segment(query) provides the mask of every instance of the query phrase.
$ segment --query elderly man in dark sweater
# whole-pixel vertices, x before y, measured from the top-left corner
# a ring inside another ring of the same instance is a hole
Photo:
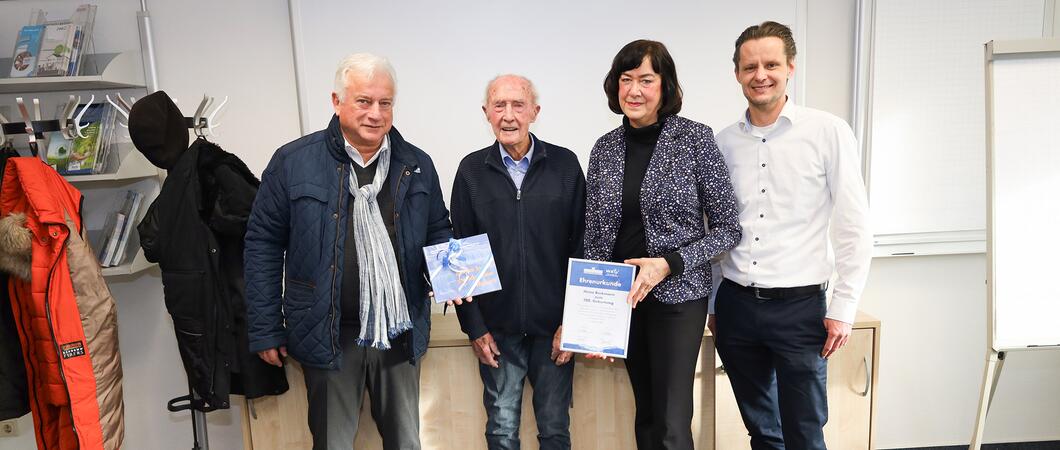
[[[540,109],[533,84],[523,76],[502,75],[488,83],[483,110],[496,136],[496,142],[463,158],[452,189],[451,210],[454,232],[459,238],[488,233],[503,290],[481,296],[456,308],[463,332],[467,333],[480,363],[480,373],[484,386],[484,403],[487,414],[486,439],[490,449],[519,449],[519,428],[523,383],[527,377],[534,389],[533,403],[541,449],[570,449],[569,416],[574,366],[571,353],[558,351],[563,311],[567,258],[581,256],[584,227],[585,179],[576,155],[568,149],[545,142],[528,132]]]

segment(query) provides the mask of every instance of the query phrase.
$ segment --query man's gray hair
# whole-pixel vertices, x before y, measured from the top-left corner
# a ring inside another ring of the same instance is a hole
[[[370,81],[377,73],[382,72],[389,76],[395,87],[395,93],[397,83],[396,74],[392,66],[386,58],[370,53],[355,53],[344,57],[340,62],[335,74],[334,91],[337,95],[340,102],[345,101],[345,97],[348,85],[348,74],[353,73],[363,76]]]
[[[530,92],[534,106],[538,104],[538,94],[535,86],[527,77],[516,74],[503,74],[497,76],[490,80],[486,87],[483,102],[483,106],[488,106],[490,93],[493,86],[497,81],[503,78],[516,78],[525,82]]]

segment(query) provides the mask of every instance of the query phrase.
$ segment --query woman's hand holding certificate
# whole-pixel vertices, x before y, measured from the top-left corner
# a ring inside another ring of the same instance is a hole
[[[650,291],[667,276],[671,273],[670,267],[665,258],[659,257],[653,258],[638,258],[625,260],[624,263],[634,265],[640,268],[627,299],[632,307],[636,308],[637,303],[643,300]]]

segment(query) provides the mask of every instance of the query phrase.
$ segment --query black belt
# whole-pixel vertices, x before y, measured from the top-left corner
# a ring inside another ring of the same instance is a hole
[[[723,280],[723,284],[727,283],[729,287],[761,300],[770,300],[804,296],[821,292],[827,290],[827,282],[819,284],[795,287],[779,288],[769,288],[751,287],[743,286],[727,278]]]

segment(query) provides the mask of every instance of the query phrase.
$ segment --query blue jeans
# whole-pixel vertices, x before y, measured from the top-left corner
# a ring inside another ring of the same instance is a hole
[[[486,439],[489,450],[514,450],[520,448],[519,431],[524,380],[528,378],[533,389],[533,405],[538,431],[540,450],[561,449],[570,449],[569,412],[571,401],[574,364],[573,360],[559,367],[550,358],[553,337],[539,337],[514,334],[491,333],[501,354],[498,359],[499,369],[480,364],[480,373],[484,387],[483,400],[487,414]]]
[[[827,420],[827,360],[819,356],[827,336],[823,323],[826,311],[824,292],[789,298],[763,300],[733,288],[728,279],[719,287],[716,303],[716,347],[725,368],[750,437],[751,448],[755,450],[825,450],[823,428]]]

